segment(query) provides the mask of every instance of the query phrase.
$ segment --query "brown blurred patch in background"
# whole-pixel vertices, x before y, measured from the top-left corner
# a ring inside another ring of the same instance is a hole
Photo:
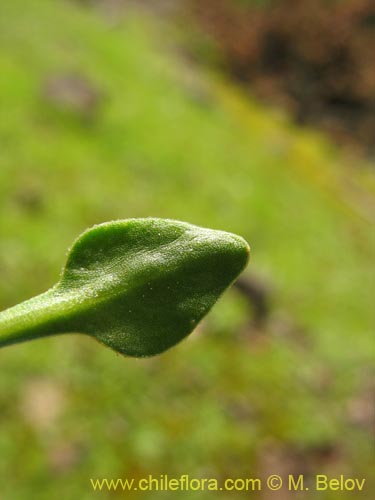
[[[342,2],[328,2],[324,0],[282,0],[262,9],[253,2],[244,2],[229,0],[207,0],[203,2],[192,0],[193,8],[197,19],[209,35],[213,37],[222,56],[222,65],[234,78],[266,101],[285,106],[293,115],[299,124],[314,124],[328,131],[341,144],[349,144],[363,153],[374,154],[373,132],[375,128],[375,67],[373,59],[375,12],[374,3],[367,0],[349,0]]]

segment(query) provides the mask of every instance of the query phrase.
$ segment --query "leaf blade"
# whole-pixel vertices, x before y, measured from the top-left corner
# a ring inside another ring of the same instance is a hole
[[[166,219],[147,218],[143,219],[130,219],[102,224],[85,231],[74,243],[58,284],[45,295],[45,308],[49,311],[56,309],[55,317],[48,319],[56,331],[50,333],[76,332],[88,334],[121,354],[140,357],[158,354],[178,343],[193,330],[198,323],[208,312],[223,292],[244,268],[248,260],[249,248],[245,240],[233,234],[199,227],[183,222]]]

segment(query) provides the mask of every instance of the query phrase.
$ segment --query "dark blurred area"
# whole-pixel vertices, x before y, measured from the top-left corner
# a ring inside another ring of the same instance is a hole
[[[375,105],[375,76],[374,53],[375,4],[369,0],[328,1],[324,0],[284,0],[269,2],[261,2],[234,0],[192,0],[195,15],[205,31],[213,37],[222,56],[221,65],[233,78],[265,101],[285,107],[299,124],[307,124],[317,126],[327,131],[343,146],[351,146],[365,154],[374,155]]]

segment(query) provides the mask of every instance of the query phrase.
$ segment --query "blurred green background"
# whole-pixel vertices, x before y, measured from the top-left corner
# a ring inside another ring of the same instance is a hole
[[[309,485],[316,473],[368,479],[363,493],[319,492],[319,499],[373,498],[371,478],[374,462],[373,436],[374,286],[374,178],[368,155],[336,146],[330,136],[296,123],[286,107],[274,107],[236,84],[222,66],[220,51],[201,24],[180,10],[182,3],[155,2],[97,1],[14,0],[0,3],[0,309],[4,309],[45,290],[56,282],[69,245],[88,226],[113,219],[150,216],[174,218],[243,235],[252,247],[251,261],[239,285],[228,291],[193,335],[176,348],[156,358],[141,360],[123,358],[87,338],[67,335],[6,348],[0,352],[0,500],[117,498],[146,498],[316,498],[314,492],[163,492],[93,493],[89,478],[141,478],[155,475],[228,478],[304,474]]]

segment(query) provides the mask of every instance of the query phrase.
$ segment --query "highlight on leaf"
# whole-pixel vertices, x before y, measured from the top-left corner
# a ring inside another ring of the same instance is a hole
[[[245,240],[238,236],[227,232],[203,228],[183,222],[166,219],[149,218],[114,221],[98,225],[84,232],[74,243],[69,253],[59,282],[47,292],[0,313],[0,347],[45,336],[67,333],[79,333],[88,335],[124,355],[142,357],[158,354],[175,345],[195,329],[200,320],[206,315],[220,296],[232,283],[246,266],[249,256],[249,247]]]

